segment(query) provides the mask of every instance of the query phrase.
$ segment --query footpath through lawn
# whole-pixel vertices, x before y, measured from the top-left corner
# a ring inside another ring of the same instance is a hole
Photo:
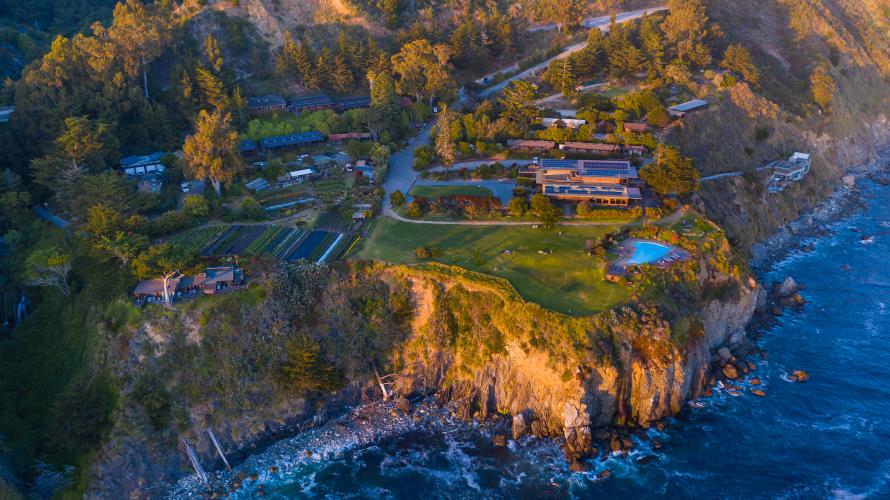
[[[604,281],[605,261],[586,254],[585,240],[596,240],[621,226],[562,226],[553,230],[535,229],[529,226],[476,226],[411,224],[382,216],[375,221],[373,230],[356,258],[379,260],[392,263],[416,263],[415,249],[419,247],[436,248],[441,253],[433,260],[508,279],[523,297],[552,310],[574,315],[585,315],[603,310],[628,300],[630,293],[625,287]]]

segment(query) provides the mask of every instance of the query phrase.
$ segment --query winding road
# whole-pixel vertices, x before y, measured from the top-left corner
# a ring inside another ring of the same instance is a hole
[[[420,221],[403,218],[392,210],[389,196],[397,190],[407,194],[420,175],[412,169],[414,152],[418,147],[430,145],[430,135],[433,124],[427,124],[409,142],[407,147],[391,155],[389,161],[389,170],[383,184],[384,193],[383,211],[385,215],[399,220],[416,223],[484,225],[532,225],[536,222],[500,221],[458,221],[454,222],[434,221]],[[545,68],[553,60],[564,58],[586,47],[586,41],[569,46],[556,56],[480,92],[479,97],[487,97],[501,90],[513,80],[525,78]],[[647,14],[666,10],[667,7],[662,6],[620,13],[616,15],[616,22],[626,22],[640,18]],[[603,31],[609,31],[611,15],[584,20],[584,26],[591,29],[597,27]],[[457,163],[450,168],[474,168],[485,163],[491,163],[492,159]],[[568,225],[603,225],[594,221],[592,222],[564,222]],[[532,163],[528,160],[504,160],[522,165]],[[462,87],[459,92],[461,103],[467,99]]]
[[[562,59],[585,48],[587,44],[586,40],[567,47],[559,54],[543,62],[529,68],[491,87],[485,89],[479,92],[478,96],[482,98],[486,98],[496,93],[505,88],[511,81],[519,79],[525,79],[546,68],[552,61]],[[663,6],[624,12],[616,15],[616,23],[622,23],[638,19],[645,15],[665,10],[668,7]],[[611,16],[602,16],[600,17],[588,19],[584,21],[584,26],[589,29],[598,28],[604,32],[609,31]],[[552,25],[554,30],[557,25]]]

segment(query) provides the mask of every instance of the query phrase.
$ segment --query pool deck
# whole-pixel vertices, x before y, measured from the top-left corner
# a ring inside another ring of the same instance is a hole
[[[627,268],[638,264],[628,263],[635,252],[635,243],[648,243],[660,245],[668,248],[669,250],[664,256],[646,264],[651,265],[664,269],[676,263],[687,261],[691,256],[688,251],[661,241],[632,238],[622,241],[618,246],[617,251],[619,256],[614,262],[609,265],[607,276],[618,277],[623,277],[627,275]]]

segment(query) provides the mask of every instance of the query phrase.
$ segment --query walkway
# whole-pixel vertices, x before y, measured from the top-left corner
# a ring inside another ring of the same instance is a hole
[[[438,221],[413,219],[404,217],[395,212],[391,207],[386,207],[383,213],[387,216],[402,222],[417,224],[442,225],[494,226],[528,226],[541,225],[541,221],[526,221],[492,220],[468,221],[463,220],[457,221]],[[623,223],[612,221],[586,220],[568,220],[557,222],[557,227],[566,226],[613,226],[617,225],[634,226],[640,226],[642,222],[641,220]],[[675,212],[656,221],[655,224],[670,224],[675,222],[685,215],[684,209],[680,208]]]
[[[587,44],[586,40],[567,47],[559,54],[554,57],[527,69],[505,80],[498,84],[480,91],[477,95],[481,98],[486,98],[496,93],[505,88],[513,80],[528,78],[534,74],[543,70],[553,61],[565,58],[572,54],[585,48]],[[616,23],[622,23],[638,19],[647,14],[667,10],[667,7],[662,6],[647,9],[643,9],[621,13],[616,15]],[[608,32],[611,16],[604,16],[595,18],[584,20],[584,26],[589,29],[598,28],[604,32]]]
[[[719,179],[725,178],[729,178],[742,176],[745,173],[741,171],[737,171],[735,172],[729,172],[723,173],[702,177],[699,180],[699,182],[706,182]],[[764,170],[771,169],[770,165],[757,167],[755,170],[759,172]]]

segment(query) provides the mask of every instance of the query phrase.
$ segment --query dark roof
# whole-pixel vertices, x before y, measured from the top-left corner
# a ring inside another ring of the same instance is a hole
[[[126,157],[120,160],[120,165],[123,167],[129,167],[157,163],[167,154],[161,151],[142,156],[136,155]]]
[[[358,96],[354,97],[350,97],[339,99],[337,100],[336,105],[340,110],[345,110],[361,108],[367,108],[371,106],[371,101],[369,96]]]
[[[248,106],[253,108],[256,107],[275,106],[284,107],[286,104],[286,100],[282,96],[273,94],[271,95],[248,97],[246,99]]]
[[[327,95],[318,95],[314,96],[310,96],[293,99],[289,102],[288,107],[294,109],[300,109],[308,107],[313,107],[324,106],[331,107],[334,105],[334,101]]]
[[[308,144],[319,142],[323,142],[325,139],[323,135],[318,131],[311,131],[299,133],[269,137],[261,140],[260,143],[263,148],[267,148],[284,147],[293,145]]]

